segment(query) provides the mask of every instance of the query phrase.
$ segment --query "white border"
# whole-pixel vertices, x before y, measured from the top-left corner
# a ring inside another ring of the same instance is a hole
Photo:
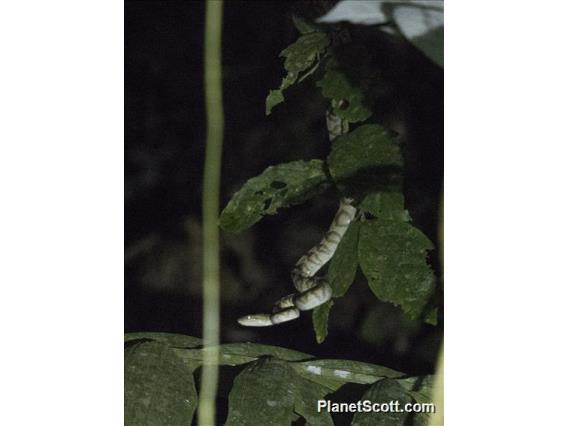
[[[113,0],[94,2],[52,1],[3,2],[0,8],[0,206],[1,276],[0,316],[2,356],[0,363],[0,425],[105,425],[122,424],[123,410],[122,338],[123,326],[123,3]]]
[[[568,210],[566,191],[568,162],[566,133],[568,88],[566,5],[562,2],[486,1],[469,2],[447,1],[445,5],[445,206],[445,361],[445,418],[448,425],[474,425],[487,424],[530,425],[561,424],[564,420],[567,373],[566,329],[568,236],[566,221]]]
[[[123,3],[111,0],[95,2],[59,1],[3,2],[0,11],[0,197],[1,284],[0,313],[2,345],[0,365],[0,424],[112,425],[122,423],[123,237]],[[446,382],[445,416],[449,425],[508,424],[557,424],[563,413],[566,382],[566,309],[567,207],[566,102],[568,98],[566,54],[566,8],[562,2],[467,2],[447,1],[445,18],[446,130],[445,196]]]

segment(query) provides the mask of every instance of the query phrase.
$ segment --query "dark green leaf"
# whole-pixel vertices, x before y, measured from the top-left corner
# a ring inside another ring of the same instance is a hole
[[[234,343],[222,345],[221,349],[222,353],[236,355],[243,355],[255,357],[270,356],[287,361],[298,361],[312,358],[314,356],[311,355],[281,347],[267,345],[248,343]]]
[[[289,46],[281,52],[280,56],[285,57],[285,61],[284,66],[287,71],[296,74],[298,74],[306,70],[312,66],[319,55],[323,53],[329,44],[329,39],[326,33],[320,32],[316,32],[310,34],[302,35],[296,42]]]
[[[278,89],[276,90],[270,90],[269,94],[266,99],[266,115],[269,115],[272,109],[273,108],[277,105],[283,102],[284,102],[284,97],[282,92],[283,91]]]
[[[438,309],[437,307],[433,307],[425,314],[424,321],[429,324],[433,325],[437,325],[438,321]]]
[[[271,356],[286,361],[299,361],[313,358],[312,355],[307,354],[279,347],[273,346],[249,343],[234,343],[219,346],[220,365],[230,365],[234,366],[251,362],[261,357]],[[183,360],[192,365],[196,364],[200,365],[203,358],[203,349],[174,349],[175,353]]]
[[[356,221],[350,225],[340,242],[334,255],[331,260],[327,274],[327,278],[333,290],[333,297],[342,297],[347,291],[354,281],[357,270],[358,262],[357,249],[359,238],[360,222]]]
[[[306,34],[318,31],[318,27],[314,24],[305,19],[295,15],[292,17],[294,25],[298,31],[302,34]]]
[[[383,412],[357,412],[354,416],[352,426],[402,426],[406,425],[410,414],[403,411],[404,404],[413,402],[402,386],[397,381],[390,379],[383,379],[374,384],[363,396],[361,400],[367,400],[381,404],[385,403],[390,405],[388,409]],[[397,409],[403,412],[394,412]]]
[[[401,377],[403,374],[397,371],[384,367],[356,361],[344,360],[324,359],[322,360],[311,360],[302,362],[292,363],[291,365],[301,376],[326,386],[334,385],[336,383],[353,383],[368,384],[376,382],[378,378],[387,377],[392,378]]]
[[[428,403],[432,402],[432,392],[434,384],[435,375],[428,375],[424,376],[414,377],[405,378],[398,381],[407,391],[413,398],[417,402],[424,403]]]
[[[129,333],[125,334],[125,342],[137,340],[151,340],[167,344],[168,346],[177,347],[185,347],[189,348],[201,346],[203,340],[193,337],[179,334],[155,332],[139,332],[135,333]]]
[[[316,336],[316,341],[321,344],[325,339],[328,333],[328,320],[330,311],[333,304],[333,300],[330,300],[324,304],[317,307],[313,310],[312,318],[313,326]]]
[[[296,399],[295,400],[294,411],[306,419],[306,425],[321,426],[333,426],[333,422],[330,414],[326,411],[318,412],[317,405],[317,401],[324,398],[331,391],[326,387],[321,385],[297,376],[294,382]]]
[[[426,261],[426,252],[434,247],[425,235],[408,223],[399,221],[382,219],[375,219],[362,222],[358,251],[359,262],[373,292],[379,299],[401,306],[402,310],[413,320],[424,314],[424,310],[432,295],[434,287],[434,276]]]
[[[371,109],[365,105],[365,94],[364,90],[346,76],[345,73],[337,69],[329,68],[326,71],[322,79],[316,83],[322,90],[322,95],[332,101],[333,113],[343,119],[353,123],[363,121],[370,117],[372,113]]]
[[[266,100],[266,115],[270,114],[273,107],[284,101],[283,91],[302,79],[309,74],[314,71],[314,67],[317,67],[319,59],[325,52],[329,43],[329,37],[324,32],[314,31],[302,35],[296,42],[289,46],[280,53],[280,56],[285,58],[284,67],[288,74],[283,79],[279,89],[271,90]],[[303,29],[307,29],[303,22],[299,24]],[[304,75],[299,75],[304,72]]]
[[[340,297],[344,295],[354,281],[358,263],[357,250],[360,222],[353,222],[350,226],[341,240],[334,255],[331,260],[327,274],[327,278],[333,290],[333,297]],[[325,339],[327,335],[328,322],[330,311],[333,304],[331,301],[313,310],[313,325],[317,342],[322,343]]]
[[[191,424],[197,402],[197,396],[192,373],[167,345],[157,342],[144,342],[132,344],[125,349],[124,381],[125,389],[125,425],[141,426],[180,425]]]
[[[399,190],[401,177],[402,159],[399,147],[391,133],[378,125],[370,124],[361,126],[348,134],[338,137],[333,143],[331,152],[327,159],[330,173],[340,189],[349,193],[365,194],[379,190]]]
[[[404,195],[400,192],[375,192],[367,195],[360,204],[359,207],[361,210],[371,214],[379,218],[398,220],[408,222],[410,218],[408,211],[404,209]]]
[[[296,377],[295,372],[284,362],[271,359],[263,359],[250,364],[236,377],[229,395],[229,410],[226,426],[248,425],[289,426],[292,422],[295,399],[294,390],[290,388]]]
[[[269,167],[260,175],[247,181],[243,186],[232,198],[221,214],[220,225],[223,229],[232,232],[241,232],[260,220],[264,215],[277,213],[278,209],[301,203],[324,191],[330,185],[325,171],[324,164],[321,160],[312,160],[310,161],[296,161]]]

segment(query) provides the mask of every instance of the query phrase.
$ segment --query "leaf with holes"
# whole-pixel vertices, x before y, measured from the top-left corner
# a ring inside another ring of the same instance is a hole
[[[197,402],[197,397],[192,370],[165,344],[153,341],[149,342],[133,343],[125,347],[124,372],[125,397],[124,406],[125,425],[150,426],[191,424]]]
[[[316,31],[311,31],[311,27],[304,21],[296,20],[296,25],[300,27],[300,31],[306,31],[306,33],[299,37],[297,41],[282,51],[280,56],[285,58],[284,67],[287,72],[280,85],[279,89],[271,90],[266,100],[266,115],[269,115],[274,107],[284,101],[283,91],[313,72],[319,65],[319,59],[325,52],[330,42],[329,37],[324,32]]]
[[[346,76],[346,74],[338,69],[328,67],[323,77],[316,85],[321,88],[323,96],[332,100],[333,113],[342,119],[353,123],[363,121],[367,119],[372,115],[372,111],[365,103],[365,90]]]
[[[372,215],[378,218],[397,220],[406,222],[410,221],[410,217],[408,211],[404,209],[404,195],[400,192],[374,192],[365,196],[365,197],[358,207],[363,211]]]
[[[361,226],[358,253],[360,265],[374,294],[380,299],[400,306],[410,319],[416,319],[424,315],[426,307],[432,296],[434,288],[434,276],[426,260],[427,251],[432,249],[433,245],[425,235],[407,222],[384,219],[376,219],[363,222]]]
[[[277,213],[278,209],[302,203],[319,194],[329,187],[330,183],[325,170],[324,163],[320,160],[312,160],[310,161],[296,161],[269,167],[260,175],[247,181],[243,186],[232,198],[220,216],[220,225],[224,230],[232,232],[241,232],[260,220],[263,216]]]

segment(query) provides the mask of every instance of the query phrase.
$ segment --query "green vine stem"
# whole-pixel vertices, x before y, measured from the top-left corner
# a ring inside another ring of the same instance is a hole
[[[205,348],[203,352],[203,363],[198,411],[198,425],[203,426],[215,426],[215,398],[217,391],[219,353],[218,349],[219,339],[220,304],[219,299],[219,231],[218,227],[220,180],[224,123],[222,99],[221,60],[223,1],[219,0],[210,0],[206,2],[204,51],[205,63],[205,98],[207,122],[207,135],[202,196],[203,200],[202,212],[203,222],[203,341]]]

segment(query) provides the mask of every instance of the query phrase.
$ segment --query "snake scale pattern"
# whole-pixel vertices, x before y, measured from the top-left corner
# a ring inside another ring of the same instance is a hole
[[[238,322],[242,325],[256,327],[269,326],[296,319],[300,316],[300,311],[310,310],[327,302],[332,296],[332,290],[326,278],[322,277],[315,277],[316,273],[331,259],[348,227],[354,218],[357,210],[352,204],[352,200],[343,197],[340,202],[339,208],[328,231],[320,242],[299,259],[291,273],[293,283],[297,292],[284,297],[275,303],[272,314],[257,314],[249,315],[239,318]]]
[[[332,290],[326,278],[315,276],[318,271],[332,258],[342,238],[350,224],[354,220],[357,210],[353,205],[353,200],[348,198],[342,198],[337,212],[329,229],[320,242],[299,259],[291,273],[293,283],[297,292],[284,297],[275,303],[271,314],[266,313],[246,315],[237,320],[242,326],[257,327],[271,326],[296,319],[300,316],[300,312],[310,310],[327,302],[333,295]],[[329,111],[326,118],[329,137],[331,141],[348,131],[348,123],[340,119]]]

